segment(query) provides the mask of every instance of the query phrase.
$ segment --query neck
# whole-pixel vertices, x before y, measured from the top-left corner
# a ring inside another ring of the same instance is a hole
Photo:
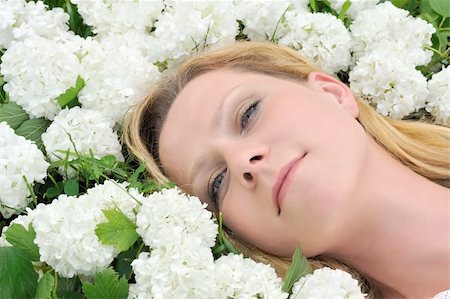
[[[367,163],[367,171],[363,176],[356,192],[354,204],[340,231],[338,240],[328,254],[352,265],[372,279],[384,297],[395,298],[429,298],[443,290],[450,289],[450,259],[449,255],[450,249],[450,205],[448,189],[434,183],[415,173],[388,155],[375,143],[371,142],[371,151]]]

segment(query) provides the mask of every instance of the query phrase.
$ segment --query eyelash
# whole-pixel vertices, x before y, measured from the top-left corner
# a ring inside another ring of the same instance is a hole
[[[242,110],[243,112],[239,114],[240,123],[239,121],[240,127],[241,132],[247,127],[249,122],[253,119],[255,114],[259,109],[260,100],[255,100],[249,104],[246,108]],[[225,169],[211,180],[208,187],[208,192],[211,199],[217,204],[218,196],[226,171]]]

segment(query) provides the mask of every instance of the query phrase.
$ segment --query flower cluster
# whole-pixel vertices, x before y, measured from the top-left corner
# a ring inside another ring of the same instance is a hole
[[[427,99],[427,103],[426,110],[432,114],[435,118],[436,123],[444,124],[450,126],[450,102],[449,98],[450,84],[450,67],[443,68],[440,72],[434,74],[428,82],[428,88],[430,92]]]
[[[43,183],[43,179],[47,176],[47,169],[49,165],[42,153],[35,144],[21,136],[16,135],[6,122],[0,122],[0,213],[3,217],[8,218],[13,214],[20,212],[25,209],[31,200],[30,196],[30,192],[27,186],[27,181],[31,186],[36,182]]]
[[[117,253],[113,246],[106,246],[101,243],[95,232],[96,226],[106,220],[101,210],[117,208],[131,217],[138,201],[126,192],[127,183],[117,183],[113,181],[107,181],[103,184],[96,186],[80,197],[61,195],[49,204],[39,204],[36,208],[32,223],[36,233],[35,242],[38,246],[41,260],[51,266],[61,275],[69,278],[75,275],[92,275],[105,269],[113,260]],[[134,196],[142,197],[134,191]]]
[[[32,2],[34,1],[16,0],[12,1],[8,0],[0,0],[0,49],[9,47],[12,41],[23,41],[31,37],[37,36],[47,38],[59,37],[65,35],[68,30],[67,22],[70,17],[60,8],[55,8],[48,11],[42,1]]]
[[[153,193],[144,200],[137,214],[137,231],[142,237],[144,241],[151,249],[150,253],[145,252],[140,254],[138,258],[132,262],[136,283],[130,287],[130,298],[268,298],[287,298],[288,294],[281,291],[281,279],[277,277],[275,270],[271,267],[237,255],[232,254],[220,257],[215,262],[210,248],[214,245],[217,232],[217,227],[212,218],[212,213],[206,210],[197,197],[193,197],[183,194],[177,189],[166,189],[160,192]]]
[[[124,159],[121,152],[122,147],[119,141],[117,133],[113,131],[114,122],[99,111],[76,107],[62,110],[56,117],[45,133],[42,134],[42,138],[47,154],[52,162],[65,159],[68,151],[71,153],[67,157],[69,161],[76,158],[75,152],[83,154],[89,154],[90,150],[95,157],[100,158],[106,155],[113,154],[120,162]]]
[[[153,60],[156,62],[165,62],[174,65],[182,58],[201,50],[210,45],[217,45],[233,42],[238,30],[238,26],[235,15],[235,7],[231,1],[221,1],[217,2],[203,1],[194,2],[184,1],[166,1],[166,8],[155,24],[155,30],[151,33],[153,49]]]
[[[85,23],[93,27],[93,31],[99,35],[107,35],[111,33],[120,34],[132,31],[138,31],[143,33],[147,30],[150,30],[153,24],[163,9],[164,5],[162,0],[154,0],[150,1],[146,0],[129,1],[111,0],[98,1],[86,0],[71,0],[71,2],[77,5],[78,11],[81,15]]]
[[[149,39],[144,35],[134,31],[122,34],[111,35],[98,40],[87,39],[83,46],[83,53],[81,77],[85,80],[85,86],[79,93],[78,98],[83,107],[100,111],[116,122],[120,122],[125,114],[139,99],[154,81],[159,78],[159,72],[157,67],[150,62],[149,45],[145,42]]]
[[[355,67],[349,74],[350,86],[357,95],[367,98],[375,104],[379,113],[399,119],[425,106],[428,91],[425,77],[414,68],[417,66],[426,64],[431,60],[432,52],[424,48],[431,45],[431,36],[435,31],[433,26],[422,20],[408,15],[407,11],[398,8],[388,1],[358,14],[350,27],[353,45],[353,57],[357,59]]]
[[[7,83],[4,86],[4,90],[9,93],[10,99],[20,105],[32,117],[45,117],[52,120],[60,110],[60,106],[56,102],[57,97],[66,91],[67,89],[75,84],[77,77],[81,71],[81,65],[78,56],[82,42],[81,38],[67,34],[64,39],[49,39],[38,36],[31,36],[22,41],[14,41],[2,57],[1,67],[0,71]]]
[[[364,299],[364,294],[361,293],[361,290],[357,283],[357,281],[352,278],[350,274],[338,269],[333,270],[333,269],[326,267],[314,271],[313,274],[309,274],[301,278],[294,284],[292,294],[289,299],[312,298],[336,298],[359,299]]]

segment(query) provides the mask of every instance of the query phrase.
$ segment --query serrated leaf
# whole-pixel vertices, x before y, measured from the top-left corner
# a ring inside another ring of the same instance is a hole
[[[11,128],[15,130],[16,129],[27,120],[29,119],[29,117],[27,113],[22,109],[22,107],[17,104],[13,102],[9,102],[9,103],[1,105],[0,108],[0,122],[6,121]]]
[[[296,282],[302,277],[312,273],[313,271],[306,257],[302,253],[299,247],[297,247],[293,255],[292,262],[288,269],[284,279],[282,290],[287,293],[290,293],[293,286],[295,282]]]
[[[54,276],[49,272],[47,272],[39,281],[37,286],[35,299],[53,299],[54,297],[52,293],[55,281]]]
[[[64,182],[64,193],[68,195],[69,196],[75,196],[79,194],[79,184],[77,179],[70,179]]]
[[[67,107],[71,108],[80,105],[78,101],[77,96],[80,90],[85,86],[85,82],[81,76],[78,76],[76,80],[75,86],[69,88],[62,94],[56,98],[56,100],[60,107],[63,108]]]
[[[30,259],[24,252],[13,247],[0,247],[0,293],[3,298],[34,298],[38,278],[38,274],[34,270]]]
[[[96,233],[102,243],[106,245],[111,245],[115,246],[118,251],[121,252],[125,251],[131,247],[135,243],[139,236],[136,231],[136,226],[126,215],[119,211],[114,209],[109,210],[101,210],[104,214],[108,221],[103,223],[98,224],[96,229]]]
[[[442,16],[446,17],[450,17],[450,5],[448,1],[449,0],[432,0],[434,1],[429,1],[429,4],[433,10],[440,14]]]
[[[39,118],[35,119],[31,119],[27,120],[20,125],[15,131],[16,134],[25,137],[25,138],[35,142],[39,149],[43,150],[43,144],[41,138],[42,133],[44,133],[50,124],[50,121],[43,118]]]
[[[36,234],[32,225],[30,224],[27,231],[23,225],[19,224],[11,224],[8,229],[4,232],[7,241],[17,249],[22,250],[27,257],[32,261],[39,261],[40,257],[38,246],[34,242]]]
[[[118,299],[127,298],[128,294],[128,281],[124,278],[119,279],[117,274],[112,268],[108,268],[103,271],[96,274],[95,277],[95,283],[93,284],[87,282],[83,283],[83,292],[87,299],[102,299],[106,298],[111,299]]]

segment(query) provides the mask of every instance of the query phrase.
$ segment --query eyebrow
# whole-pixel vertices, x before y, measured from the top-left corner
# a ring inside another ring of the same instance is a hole
[[[223,121],[223,108],[228,99],[235,91],[241,87],[242,87],[242,83],[230,89],[222,98],[221,102],[218,107],[214,113],[211,129],[215,129],[219,127]],[[199,176],[194,174],[196,174],[203,168],[204,168],[205,163],[205,159],[197,159],[197,160],[192,167],[188,173],[188,176],[193,179],[192,180],[192,187],[195,180],[192,178],[197,178]],[[206,194],[209,200],[209,191],[207,186],[206,190]],[[203,190],[203,187],[200,189]]]

